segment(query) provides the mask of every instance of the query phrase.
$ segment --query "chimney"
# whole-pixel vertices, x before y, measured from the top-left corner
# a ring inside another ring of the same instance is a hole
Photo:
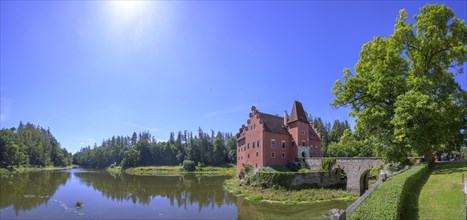
[[[289,122],[289,116],[286,110],[284,112],[284,126],[287,126],[288,120]]]

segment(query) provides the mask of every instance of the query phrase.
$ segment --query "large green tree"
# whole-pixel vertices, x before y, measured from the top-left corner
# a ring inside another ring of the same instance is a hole
[[[352,110],[350,115],[356,118],[356,131],[359,136],[372,141],[374,146],[378,146],[378,151],[390,161],[397,161],[404,156],[417,155],[424,156],[429,163],[433,161],[433,152],[442,149],[455,148],[465,143],[466,135],[466,109],[467,97],[466,93],[455,80],[453,76],[464,73],[463,66],[467,58],[467,28],[463,20],[456,17],[452,10],[443,5],[427,5],[420,9],[420,14],[414,16],[415,23],[408,22],[406,10],[401,10],[396,22],[393,34],[389,37],[376,37],[371,41],[363,45],[360,55],[360,59],[356,65],[354,75],[348,68],[344,70],[343,80],[336,80],[333,90],[336,99],[331,104],[337,107],[342,106],[349,106]]]

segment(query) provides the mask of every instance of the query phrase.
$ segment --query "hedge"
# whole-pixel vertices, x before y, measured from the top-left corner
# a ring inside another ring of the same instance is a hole
[[[409,170],[390,178],[373,191],[369,196],[347,219],[401,219],[403,213],[410,208],[407,206],[416,199],[416,189],[426,177],[429,173],[428,165],[424,164],[412,168]]]
[[[258,171],[260,172],[256,172],[253,176],[252,175],[250,181],[251,185],[255,186],[259,186],[263,188],[268,188],[276,186],[287,186],[289,182],[289,181],[295,177],[295,173],[279,172],[264,172]]]

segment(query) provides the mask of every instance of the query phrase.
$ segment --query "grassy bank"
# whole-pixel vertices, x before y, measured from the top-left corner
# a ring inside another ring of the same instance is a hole
[[[191,172],[185,170],[180,166],[146,166],[142,167],[138,167],[126,169],[124,172],[131,175],[149,176],[156,175],[180,175],[184,174],[191,173],[206,175],[235,175],[236,171],[236,168],[232,166],[224,167],[214,167],[210,166],[202,167],[196,167],[196,170]],[[107,168],[107,171],[111,173],[121,173],[122,171],[121,167],[115,167],[113,168]]]
[[[4,168],[0,168],[0,174],[20,173],[29,172],[47,171],[62,170],[71,169],[77,167],[74,165],[69,165],[71,166],[61,167],[55,167],[51,166],[43,167],[21,167],[15,168],[12,170],[6,169]]]
[[[358,198],[358,197],[354,195],[343,190],[333,189],[315,188],[305,189],[290,189],[279,187],[268,188],[264,188],[242,185],[244,186],[239,186],[239,182],[238,178],[234,178],[226,181],[223,187],[228,191],[236,195],[249,200],[255,201],[259,201],[275,203],[292,204],[296,204],[313,203],[322,201],[337,200],[354,200]]]
[[[446,163],[436,164],[426,183],[421,190],[418,203],[419,210],[418,214],[420,219],[462,219],[466,216],[464,204],[464,195],[461,182],[463,172],[467,178],[467,163],[462,163],[456,162],[454,163]]]

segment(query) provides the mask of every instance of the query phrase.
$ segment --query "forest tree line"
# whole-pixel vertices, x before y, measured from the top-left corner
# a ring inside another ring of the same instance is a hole
[[[50,131],[50,129],[46,129],[29,123],[24,124],[20,122],[17,128],[13,127],[9,129],[4,129],[0,130],[0,167],[8,168],[12,168],[15,166],[67,166],[72,164],[72,154],[65,149],[60,147],[60,143],[55,138]]]
[[[149,132],[133,133],[132,136],[115,136],[103,141],[101,145],[92,147],[88,146],[73,155],[73,163],[84,167],[95,168],[103,168],[118,164],[124,168],[141,166],[178,165],[182,164],[184,160],[189,160],[193,161],[197,164],[220,166],[231,163],[236,163],[236,138],[230,133],[215,132],[211,130],[210,134],[205,132],[199,127],[197,134],[186,131],[180,131],[175,135],[172,131],[168,141],[156,141]]]
[[[370,143],[362,141],[351,129],[349,124],[347,120],[342,121],[336,120],[332,124],[329,122],[325,122],[319,117],[314,117],[309,114],[309,121],[311,121],[315,127],[321,134],[321,145],[322,155],[325,157],[365,157],[376,156],[377,152],[373,151],[372,145]]]

